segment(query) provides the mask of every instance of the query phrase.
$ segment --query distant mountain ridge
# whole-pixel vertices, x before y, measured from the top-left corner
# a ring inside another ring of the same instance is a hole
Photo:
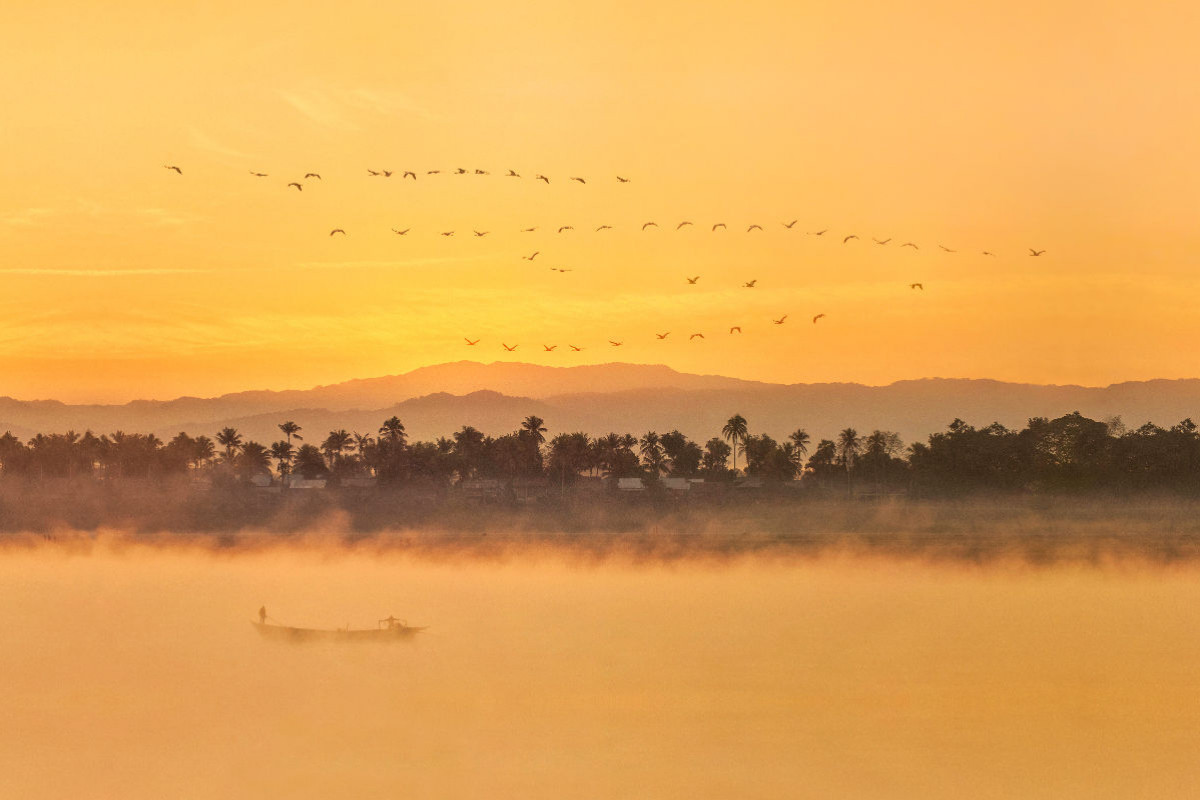
[[[299,390],[241,392],[213,398],[183,397],[167,401],[140,400],[121,405],[70,405],[51,400],[29,401],[0,398],[0,428],[25,439],[39,432],[84,431],[151,431],[165,439],[182,430],[196,436],[229,426],[238,428],[246,438],[269,443],[280,437],[276,424],[290,418],[304,427],[306,440],[322,439],[331,428],[373,433],[387,416],[399,416],[414,439],[446,436],[466,424],[496,436],[514,430],[523,417],[533,413],[545,419],[551,434],[580,430],[594,435],[611,431],[640,433],[676,428],[701,441],[716,435],[726,419],[738,412],[748,419],[751,430],[781,437],[802,426],[815,438],[830,438],[843,428],[896,430],[907,441],[922,440],[958,417],[976,426],[1000,422],[1018,428],[1031,416],[1056,416],[1076,410],[1097,420],[1120,416],[1131,428],[1151,420],[1166,427],[1186,417],[1200,418],[1200,379],[1156,380],[1093,387],[1021,384],[982,379],[917,379],[877,387],[853,383],[775,384],[717,376],[681,373],[662,365],[610,364],[566,368],[503,362],[488,364],[466,361],[421,368],[408,373]]]

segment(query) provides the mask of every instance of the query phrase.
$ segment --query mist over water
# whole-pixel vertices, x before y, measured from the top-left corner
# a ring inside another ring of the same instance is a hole
[[[653,560],[572,558],[563,551],[508,553],[508,557],[298,544],[216,550],[187,546],[143,546],[104,540],[84,548],[55,544],[0,549],[0,667],[5,723],[0,729],[0,797],[377,798],[513,798],[1064,797],[1181,796],[1200,779],[1195,752],[1200,740],[1200,565],[980,565],[834,552],[806,557]],[[389,613],[430,629],[409,643],[298,645],[262,640],[249,623],[262,603],[281,623],[317,627],[369,627]]]

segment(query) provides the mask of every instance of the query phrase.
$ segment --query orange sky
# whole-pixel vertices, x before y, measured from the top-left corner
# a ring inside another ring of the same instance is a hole
[[[556,365],[622,360],[774,381],[863,381],[938,376],[1091,384],[1156,377],[1194,377],[1200,165],[1200,56],[1193,44],[1200,12],[1180,4],[1018,3],[611,3],[576,10],[556,3],[337,4],[318,12],[252,0],[182,5],[125,0],[117,7],[52,1],[6,9],[0,75],[0,395],[97,401],[309,386],[465,358],[499,360],[502,341],[520,346],[509,358]],[[299,193],[284,184],[310,171],[322,173]],[[391,179],[368,178],[367,167],[396,170]],[[460,166],[489,176],[446,174]]]

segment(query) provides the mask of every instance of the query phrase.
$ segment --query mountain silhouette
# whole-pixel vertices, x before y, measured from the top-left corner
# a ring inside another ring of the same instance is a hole
[[[957,417],[979,427],[995,421],[1019,428],[1032,416],[1054,417],[1077,410],[1095,420],[1120,416],[1129,428],[1151,421],[1168,426],[1186,417],[1200,417],[1200,380],[1155,380],[1094,387],[1022,384],[991,380],[930,378],[873,386],[852,383],[772,384],[711,375],[690,375],[660,365],[612,364],[572,367],[552,367],[510,362],[482,363],[465,361],[421,368],[408,373],[298,390],[241,392],[213,398],[183,397],[168,401],[140,400],[120,405],[71,405],[51,400],[23,401],[0,397],[0,432],[10,430],[19,437],[70,430],[153,432],[166,439],[182,430],[192,435],[209,434],[225,426],[237,427],[246,439],[268,442],[281,438],[276,424],[291,419],[302,425],[306,442],[337,428],[374,434],[382,420],[394,415],[402,419],[412,438],[432,440],[469,424],[493,436],[510,432],[530,413],[545,419],[551,435],[579,430],[594,435],[615,431],[639,434],[676,428],[700,442],[714,436],[729,417],[738,412],[748,419],[751,431],[781,438],[801,426],[815,439],[831,438],[842,428],[895,430],[908,442],[923,440]]]

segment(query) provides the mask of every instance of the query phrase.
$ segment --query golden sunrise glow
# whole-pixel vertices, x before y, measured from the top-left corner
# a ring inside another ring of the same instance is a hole
[[[1193,39],[1200,12],[1179,4],[750,3],[746,4],[620,3],[578,7],[552,3],[339,4],[315,10],[251,1],[188,6],[145,2],[21,4],[4,12],[0,132],[0,394],[89,402],[309,386],[466,358],[564,365],[622,360],[781,382],[862,381],[941,376],[1087,384],[1196,374],[1186,357],[1198,337],[1195,204],[1200,168],[1200,62]]]

